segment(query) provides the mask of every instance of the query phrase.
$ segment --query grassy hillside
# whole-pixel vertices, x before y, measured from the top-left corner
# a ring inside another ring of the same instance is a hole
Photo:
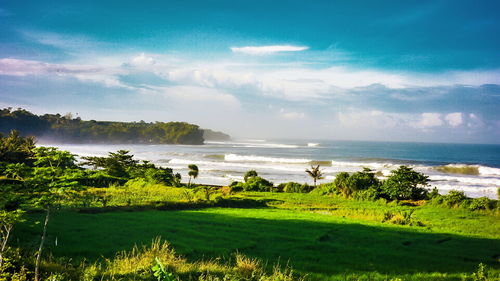
[[[352,276],[370,276],[384,279],[384,276],[401,277],[405,280],[414,279],[460,280],[462,275],[474,271],[480,262],[499,273],[500,233],[499,216],[492,214],[425,205],[416,207],[351,200],[307,194],[245,193],[238,196],[267,202],[268,208],[213,208],[194,210],[163,211],[159,210],[97,212],[93,214],[67,210],[58,212],[53,216],[49,228],[48,248],[55,256],[94,259],[113,256],[116,251],[129,249],[135,244],[147,244],[157,236],[167,241],[182,255],[192,261],[219,258],[229,261],[236,252],[261,259],[271,265],[278,262],[291,265],[295,270],[314,279],[342,278],[345,274]],[[35,246],[39,238],[40,225],[32,222],[42,220],[43,214],[33,213],[28,222],[18,227],[15,238],[26,246]],[[386,213],[400,214],[413,209],[412,221],[418,221],[420,226],[397,225],[390,221],[382,222]]]

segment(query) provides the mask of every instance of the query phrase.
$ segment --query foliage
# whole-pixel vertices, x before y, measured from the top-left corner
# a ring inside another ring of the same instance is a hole
[[[136,165],[139,161],[133,159],[133,155],[127,154],[130,152],[126,150],[119,150],[116,152],[109,152],[107,157],[103,157],[93,156],[81,157],[85,160],[81,165],[91,166],[95,169],[103,169],[108,175],[116,177],[126,178],[130,178],[129,170]]]
[[[38,147],[34,149],[35,154],[34,156],[35,160],[33,164],[37,167],[47,167],[64,169],[73,168],[77,167],[75,163],[76,160],[74,155],[67,151],[62,151],[57,148],[53,147],[45,147],[41,146],[43,147]]]
[[[235,182],[231,183],[230,187],[231,187],[233,191],[239,191],[243,190],[248,191],[273,191],[274,189],[274,184],[271,182],[259,176],[256,176],[248,178],[246,182]]]
[[[282,183],[277,186],[277,190],[280,191],[291,193],[307,193],[313,190],[315,188],[311,186],[310,186],[305,183],[304,184],[300,184],[295,182],[289,182],[287,183]]]
[[[0,210],[0,274],[3,270],[5,257],[5,253],[8,248],[7,244],[10,237],[11,232],[15,224],[24,221],[23,216],[22,218],[24,212],[20,210],[10,211]]]
[[[199,173],[199,169],[198,169],[197,165],[191,164],[187,166],[189,170],[188,172],[189,178],[188,186],[191,186],[191,179],[196,179]]]
[[[313,177],[314,187],[315,189],[317,181],[324,178],[321,170],[320,169],[320,165],[315,166],[317,167],[311,166],[311,169],[306,169],[305,171],[312,179]]]
[[[495,200],[492,200],[487,197],[479,197],[481,198],[476,198],[472,199],[468,208],[473,211],[479,210],[483,210],[492,209],[496,206],[494,206]]]
[[[12,110],[11,108],[0,109],[0,132],[7,132],[12,129],[16,129],[27,135],[32,135],[54,139],[61,142],[82,143],[150,143],[173,144],[203,144],[203,131],[196,125],[183,122],[157,122],[153,123],[137,122],[125,123],[127,122],[107,122],[91,120],[89,121],[84,121],[79,118],[74,118],[69,114],[62,116],[59,114],[46,114],[42,116],[35,115],[23,109]],[[2,149],[0,145],[0,160],[2,153]]]
[[[247,182],[249,178],[256,177],[258,176],[258,173],[254,170],[250,170],[245,173],[243,179],[244,177],[244,182]]]
[[[177,280],[173,274],[169,272],[167,272],[164,266],[158,258],[159,257],[155,257],[155,265],[151,268],[153,272],[153,274],[157,279],[159,281],[175,281]]]
[[[18,131],[12,129],[6,138],[0,132],[0,162],[13,163],[29,163],[29,159],[34,155],[35,141],[34,137],[29,137],[23,138]]]
[[[377,200],[380,196],[380,181],[376,177],[374,172],[371,169],[365,168],[362,171],[356,172],[351,175],[345,172],[342,172],[337,175],[333,183],[337,190],[346,198],[352,197],[361,191],[366,191],[361,194],[357,197],[361,198]],[[370,191],[367,191],[366,190],[370,189]]]
[[[119,150],[116,152],[109,152],[107,157],[89,156],[91,157],[81,157],[85,160],[81,165],[91,166],[95,169],[101,169],[99,170],[94,170],[90,176],[85,177],[81,180],[90,180],[87,185],[92,185],[94,182],[103,187],[113,183],[122,183],[128,179],[142,179],[152,184],[163,184],[173,186],[180,186],[180,176],[174,175],[173,170],[169,168],[157,167],[153,164],[147,161],[143,161],[140,163],[126,150]]]
[[[404,211],[397,213],[389,212],[385,212],[384,215],[382,222],[389,222],[395,224],[401,225],[418,226],[424,226],[424,224],[416,219],[414,217],[414,210],[410,210],[408,211]]]
[[[406,199],[416,200],[425,199],[428,192],[425,188],[428,184],[429,180],[427,176],[413,170],[413,169],[406,166],[401,166],[396,170],[391,171],[391,175],[384,181],[381,187],[382,192],[387,199],[396,200],[408,200]]]

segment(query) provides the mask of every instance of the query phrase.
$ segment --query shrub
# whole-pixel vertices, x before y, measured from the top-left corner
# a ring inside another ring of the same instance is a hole
[[[283,183],[278,185],[277,188],[278,191],[281,191],[289,193],[307,193],[314,189],[310,186],[304,183],[305,184],[301,184],[294,182],[289,182],[287,183]]]
[[[374,201],[378,200],[381,196],[381,193],[379,189],[374,187],[373,187],[368,188],[368,189],[360,191],[355,194],[355,198],[359,200],[363,200]]]
[[[244,183],[243,187],[245,191],[272,191],[273,187],[273,183],[261,177],[257,176],[256,177],[252,177],[247,180],[248,181]]]
[[[494,208],[493,203],[495,202],[486,197],[479,197],[481,198],[476,198],[472,199],[468,207],[469,209],[474,211],[477,210],[481,210],[490,209]]]
[[[231,189],[231,191],[236,192],[243,191],[244,189],[244,183],[236,181],[233,181],[229,186]]]
[[[258,173],[254,170],[251,170],[247,171],[244,175],[244,182],[247,182],[249,178],[256,177],[258,176]]]
[[[424,187],[428,185],[428,177],[406,166],[401,166],[396,170],[391,171],[391,174],[386,181],[384,181],[381,187],[383,193],[388,199],[395,200],[417,200],[426,199],[428,191]]]
[[[273,183],[263,178],[258,176],[256,176],[248,178],[246,182],[239,182],[235,181],[230,184],[231,190],[236,192],[239,191],[245,190],[246,191],[273,191],[275,190],[274,185]]]
[[[357,192],[366,190],[372,187],[371,196],[378,189],[380,185],[380,181],[376,178],[375,174],[371,169],[367,168],[363,168],[363,170],[359,172],[356,172],[350,175],[346,172],[342,172],[338,174],[333,182],[337,189],[342,193],[344,197],[348,198],[356,195]],[[376,195],[374,199],[376,199],[380,196]]]
[[[399,225],[420,226],[424,226],[424,224],[420,221],[414,218],[413,213],[415,212],[412,210],[408,211],[402,211],[396,214],[391,212],[385,212],[384,215],[382,222],[388,222]]]
[[[338,195],[342,193],[340,191],[333,182],[329,182],[331,183],[326,183],[318,185],[318,187],[312,190],[311,193],[317,194],[320,195],[326,195],[333,194]]]
[[[460,206],[463,202],[468,200],[468,198],[464,193],[463,191],[450,190],[447,195],[444,195],[443,198],[443,203],[448,206],[451,207]]]

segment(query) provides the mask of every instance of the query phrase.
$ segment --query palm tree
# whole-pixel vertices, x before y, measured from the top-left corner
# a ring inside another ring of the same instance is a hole
[[[188,186],[191,186],[191,179],[196,179],[199,173],[199,170],[197,166],[193,164],[189,164],[191,165],[188,165],[189,170],[188,175],[189,175],[189,179]]]
[[[314,183],[314,187],[316,187],[316,181],[324,178],[320,169],[318,168],[321,166],[317,165],[316,167],[312,166],[311,165],[311,169],[306,169],[305,172],[309,174],[309,176],[313,178]]]

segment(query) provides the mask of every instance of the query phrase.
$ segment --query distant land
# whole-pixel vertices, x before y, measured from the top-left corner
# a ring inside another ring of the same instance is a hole
[[[231,137],[229,135],[222,132],[210,130],[211,129],[202,129],[203,131],[203,137],[205,140],[214,141],[227,141],[231,140]]]
[[[14,110],[11,108],[0,109],[0,133],[7,134],[12,130],[18,130],[22,135],[29,136],[34,136],[43,141],[48,141],[58,143],[79,143],[148,144],[180,144],[201,145],[206,140],[222,141],[231,139],[229,135],[208,129],[200,129],[198,125],[182,122],[129,122],[99,121],[93,120],[85,121],[78,117],[74,118],[71,113],[63,115],[59,114],[52,114],[36,115],[24,109],[20,108]]]

